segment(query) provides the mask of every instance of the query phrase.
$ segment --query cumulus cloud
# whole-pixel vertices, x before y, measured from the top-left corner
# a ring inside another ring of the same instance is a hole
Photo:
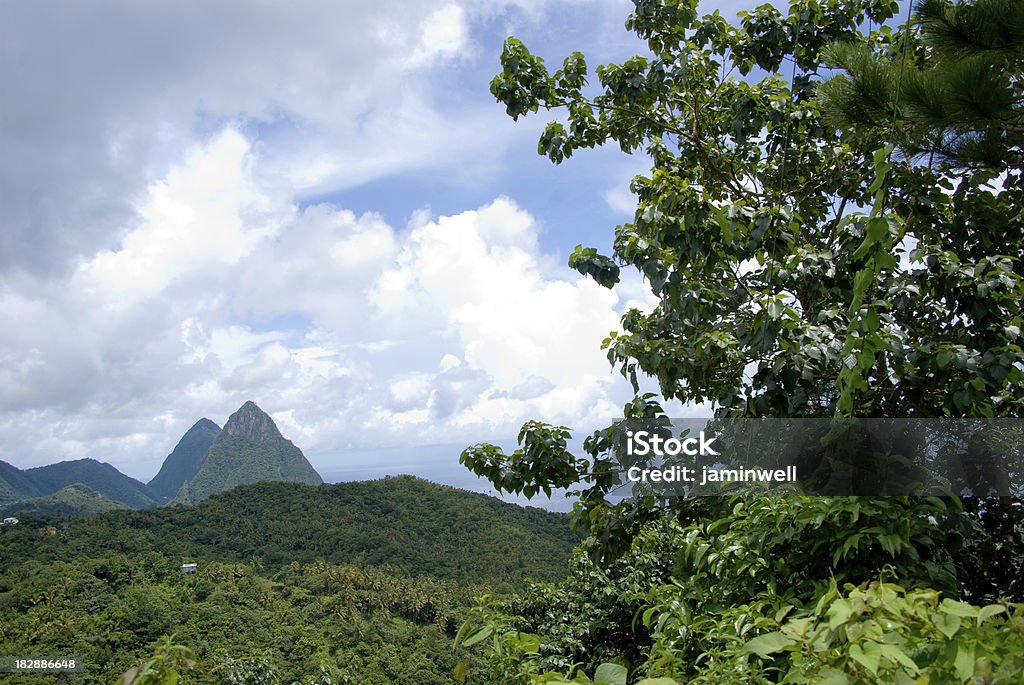
[[[427,310],[430,320],[445,322],[448,330],[460,340],[467,363],[490,371],[501,388],[509,389],[534,373],[558,383],[578,379],[584,374],[607,366],[598,344],[618,323],[616,295],[588,280],[549,278],[543,273],[543,260],[536,247],[537,228],[529,214],[507,198],[500,198],[482,208],[435,220],[412,230],[394,268],[384,273],[373,296],[380,313],[391,316],[418,317]],[[581,350],[577,344],[581,339],[597,343]]]
[[[419,43],[408,58],[408,64],[414,67],[457,56],[464,50],[468,42],[468,30],[465,13],[462,7],[456,4],[448,4],[437,9],[422,23]]]
[[[499,120],[501,113],[489,107],[450,108],[447,95],[422,68],[445,62],[467,47],[469,26],[461,4],[439,0],[388,0],[382,3],[249,3],[238,0],[145,4],[116,0],[99,0],[88,5],[56,6],[53,2],[5,3],[0,7],[0,81],[5,85],[0,118],[0,268],[52,273],[99,247],[118,242],[125,227],[134,221],[136,199],[173,164],[179,163],[183,140],[192,141],[227,121],[240,122],[258,132],[269,164],[261,171],[294,188],[318,191],[353,185],[408,169],[467,162],[496,139],[485,123]],[[505,3],[475,10],[485,16],[505,11]],[[410,60],[420,68],[410,74]]]
[[[190,423],[204,415],[221,421],[246,398],[255,398],[294,432],[293,438],[314,455],[350,447],[370,448],[385,435],[392,444],[470,441],[513,435],[522,421],[539,416],[573,425],[610,419],[625,396],[598,347],[601,339],[617,325],[622,305],[616,295],[555,265],[538,247],[538,222],[512,199],[502,196],[476,209],[442,217],[419,212],[405,229],[392,228],[376,213],[358,214],[326,204],[301,208],[269,191],[251,171],[258,154],[242,133],[231,127],[188,151],[183,162],[150,185],[136,211],[142,219],[117,248],[102,250],[86,259],[59,284],[49,280],[45,297],[30,295],[38,281],[6,282],[0,290],[1,349],[20,351],[5,368],[0,399],[4,411],[0,437],[14,443],[26,425],[50,435],[44,440],[20,444],[24,464],[88,454],[106,458],[140,476],[158,464],[137,462],[140,450],[158,458]],[[64,425],[55,419],[71,411],[81,419]],[[111,420],[123,416],[122,434]]]
[[[81,266],[72,287],[92,293],[99,291],[110,301],[138,300],[150,297],[189,273],[227,266],[239,260],[254,248],[262,238],[275,232],[275,218],[270,216],[268,199],[255,189],[251,178],[249,144],[236,130],[228,129],[206,146],[190,150],[183,165],[171,169],[166,178],[151,185],[138,213],[142,219],[141,224],[129,232],[115,249],[102,251]]]
[[[256,399],[321,468],[343,450],[469,442],[513,436],[528,417],[587,427],[612,417],[629,394],[598,348],[626,306],[651,304],[639,279],[617,295],[569,272],[540,240],[545,231],[516,190],[478,192],[474,176],[499,164],[513,127],[483,88],[502,38],[496,31],[509,16],[546,26],[550,0],[388,0],[382,3],[302,3],[253,5],[233,0],[143,6],[122,0],[98,0],[87,7],[11,2],[0,7],[0,78],[5,84],[0,134],[0,458],[24,466],[87,456],[110,461],[131,475],[148,479],[188,426],[203,415],[221,422],[246,399]],[[338,194],[381,179],[396,180],[427,169],[447,193],[446,211],[395,218],[386,200],[348,204]]]

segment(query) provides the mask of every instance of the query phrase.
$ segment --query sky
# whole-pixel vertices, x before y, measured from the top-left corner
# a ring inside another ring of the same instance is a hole
[[[557,167],[536,154],[536,139],[550,115],[512,121],[487,91],[506,35],[515,35],[554,66],[573,49],[585,52],[591,67],[644,51],[622,25],[632,5],[619,0],[422,0],[259,2],[213,0],[154,3],[108,0],[84,3],[17,0],[0,3],[0,459],[23,468],[87,457],[108,462],[131,477],[149,481],[182,434],[202,416],[221,424],[247,399],[262,407],[328,481],[406,473],[477,488],[456,462],[461,448],[484,440],[510,446],[523,421],[534,419],[570,426],[582,435],[613,420],[632,394],[599,347],[627,307],[653,307],[652,294],[632,273],[612,292],[566,268],[567,257],[578,243],[608,251],[615,226],[633,216],[629,180],[646,169],[645,159],[610,148],[586,152]]]

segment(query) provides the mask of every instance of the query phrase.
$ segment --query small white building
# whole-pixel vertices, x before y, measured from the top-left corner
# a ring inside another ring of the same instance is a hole
[[[197,563],[186,563],[181,565],[181,570],[186,573],[195,573],[197,568]]]
[[[15,525],[19,522],[17,518],[12,517],[8,517],[3,519],[3,525]]]

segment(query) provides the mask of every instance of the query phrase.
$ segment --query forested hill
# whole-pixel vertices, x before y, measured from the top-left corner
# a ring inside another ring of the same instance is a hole
[[[405,476],[372,481],[319,486],[282,482],[266,482],[243,486],[215,495],[194,506],[176,506],[138,511],[118,510],[92,518],[70,519],[58,537],[25,536],[18,545],[11,536],[0,549],[0,569],[28,556],[42,562],[114,552],[132,555],[155,551],[170,559],[199,562],[250,562],[254,560],[271,570],[296,562],[306,564],[322,560],[337,564],[387,567],[409,574],[501,586],[517,585],[523,578],[554,579],[564,575],[571,547],[579,540],[568,528],[567,517],[533,508],[523,508],[485,496]]]
[[[564,515],[510,505],[489,497],[405,476],[374,481],[316,486],[286,482],[261,482],[214,495],[197,505],[111,511],[91,517],[49,518],[25,515],[17,525],[0,525],[0,654],[47,654],[80,656],[86,669],[67,681],[87,685],[106,685],[153,656],[153,643],[168,634],[195,653],[195,662],[184,682],[223,685],[227,683],[316,683],[455,685],[453,670],[461,657],[451,641],[476,595],[521,588],[525,577],[550,580],[565,576],[574,540]],[[4,685],[36,685],[40,676],[5,674]],[[184,573],[181,564],[197,562],[196,573]]]
[[[22,470],[4,462],[0,462],[0,508],[6,513],[17,513],[22,510],[32,511],[37,509],[36,504],[28,500],[52,495],[71,485],[84,485],[79,499],[89,505],[82,508],[83,512],[96,511],[85,492],[99,493],[98,502],[138,508],[160,504],[161,498],[146,485],[121,473],[112,465],[92,459],[78,459]]]
[[[41,517],[59,516],[63,517],[80,516],[101,513],[116,509],[127,508],[124,504],[110,499],[103,494],[81,483],[73,483],[53,493],[20,501],[6,507],[0,506],[0,514],[6,516],[12,514],[22,517],[30,516]]]

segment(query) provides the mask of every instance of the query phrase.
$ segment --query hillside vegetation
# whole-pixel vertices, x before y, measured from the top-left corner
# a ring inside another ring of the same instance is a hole
[[[97,511],[103,498],[118,505],[134,508],[141,508],[155,505],[166,501],[146,485],[121,473],[109,464],[92,459],[78,459],[22,470],[4,462],[0,462],[0,504],[6,512],[37,511],[33,498],[51,496],[68,486],[79,484],[87,488],[79,489],[80,501],[90,500],[80,513],[91,513]],[[88,491],[103,495],[99,500],[93,501],[83,495]]]
[[[525,579],[553,580],[566,574],[571,549],[579,540],[569,531],[566,516],[509,504],[484,496],[404,476],[375,481],[314,487],[295,483],[258,483],[210,497],[198,505],[136,511],[120,510],[89,518],[23,518],[19,525],[0,528],[0,654],[70,654],[84,658],[88,672],[74,682],[105,683],[153,654],[152,644],[167,634],[196,653],[198,682],[250,682],[267,673],[285,682],[329,672],[336,683],[450,683],[458,655],[451,641],[475,595],[521,588]],[[41,675],[12,676],[12,683],[39,683]],[[179,566],[195,561],[199,571],[185,575]]]
[[[128,508],[125,504],[114,501],[86,485],[79,483],[73,483],[51,494],[33,498],[0,508],[1,515],[33,516],[37,517],[60,516],[64,517],[97,514],[117,509]]]
[[[31,537],[0,547],[0,568],[5,568],[27,555],[39,561],[53,561],[110,552],[134,555],[152,551],[183,561],[247,562],[255,558],[268,568],[280,568],[293,562],[312,563],[321,560],[336,563],[392,567],[409,574],[492,584],[518,584],[523,578],[554,579],[564,572],[570,548],[579,540],[568,528],[566,516],[535,509],[525,509],[482,495],[434,484],[407,475],[374,481],[315,486],[283,482],[250,484],[209,498],[194,507],[177,505],[161,509],[112,511],[103,516],[68,520],[59,542],[39,547]]]

